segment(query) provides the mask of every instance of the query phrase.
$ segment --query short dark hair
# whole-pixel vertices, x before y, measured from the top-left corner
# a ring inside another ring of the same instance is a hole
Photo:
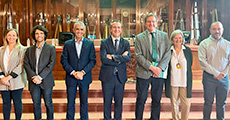
[[[147,19],[148,18],[152,16],[155,17],[156,22],[158,22],[158,17],[152,13],[150,13],[146,15],[145,19],[145,23],[146,23]]]
[[[123,25],[120,20],[116,19],[115,19],[110,23],[110,27],[112,27],[112,24],[116,22],[121,24],[121,27],[123,27]]]
[[[43,31],[45,35],[44,41],[46,41],[46,39],[48,35],[48,30],[44,27],[41,25],[35,25],[37,26],[33,27],[32,32],[32,36],[36,43],[37,41],[35,38],[35,32],[37,29]]]

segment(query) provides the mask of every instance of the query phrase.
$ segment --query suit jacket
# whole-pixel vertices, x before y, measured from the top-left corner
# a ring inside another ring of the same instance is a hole
[[[189,47],[185,46],[186,49],[183,50],[185,57],[187,61],[187,98],[191,98],[192,88],[192,67],[191,69],[193,60],[191,49]],[[165,96],[169,98],[171,98],[171,62],[169,62],[168,73],[167,80],[165,82]],[[172,54],[172,51],[171,52]]]
[[[12,52],[11,53],[9,60],[7,71],[5,71],[4,64],[4,55],[6,48],[6,46],[1,47],[0,50],[0,75],[2,75],[6,76],[10,75],[14,78],[10,79],[10,85],[9,87],[5,85],[3,85],[0,81],[0,90],[15,90],[23,88],[27,85],[26,73],[24,68],[23,65],[23,60],[25,51],[25,47],[24,47],[21,45],[16,45]]]
[[[137,77],[145,79],[149,79],[151,75],[152,77],[152,73],[149,69],[149,68],[151,65],[153,60],[152,59],[152,50],[150,45],[151,45],[148,35],[148,30],[145,30],[145,31],[141,33],[136,36],[135,45],[135,57],[137,61],[136,74],[135,72],[136,76]],[[158,64],[157,66],[161,68],[164,71],[166,68],[169,62],[171,54],[170,51],[170,47],[171,45],[169,41],[167,33],[157,30],[156,29],[156,33],[157,49],[157,53],[158,59],[157,57],[156,62],[158,62]]]
[[[100,72],[99,76],[99,80],[100,80],[103,82],[105,82],[111,79],[114,75],[114,68],[117,67],[118,71],[118,77],[121,83],[125,83],[127,81],[127,77],[126,64],[131,58],[130,46],[128,41],[122,38],[120,39],[117,54],[115,48],[115,47],[112,40],[112,38],[111,36],[101,41],[100,50],[100,55],[101,61],[102,63]],[[106,55],[109,54],[114,55],[115,59],[113,60],[107,58]],[[128,51],[128,55],[121,55],[126,51]]]
[[[50,88],[54,86],[54,79],[52,71],[54,67],[56,59],[56,51],[55,47],[49,44],[46,43],[45,42],[41,52],[39,59],[38,66],[38,74],[36,74],[36,53],[35,55],[36,49],[36,44],[32,46],[29,47],[26,51],[24,59],[24,66],[26,70],[28,76],[29,84],[29,90],[31,90],[35,87],[33,86],[39,86],[43,89],[45,89]],[[42,77],[43,78],[41,84],[37,85],[36,84],[32,82],[32,77],[38,75]]]
[[[92,81],[92,76],[91,71],[95,65],[96,63],[96,58],[94,45],[92,41],[85,38],[83,38],[83,42],[80,54],[80,58],[78,58],[77,52],[76,50],[75,39],[73,39],[66,41],[64,45],[63,50],[61,57],[61,62],[62,66],[66,72],[66,85],[69,86],[76,86],[77,82],[81,82],[81,84],[86,85],[90,84]],[[84,70],[86,74],[83,76],[83,80],[76,80],[76,78],[72,75],[69,74],[73,71],[75,71],[73,70],[78,71]]]

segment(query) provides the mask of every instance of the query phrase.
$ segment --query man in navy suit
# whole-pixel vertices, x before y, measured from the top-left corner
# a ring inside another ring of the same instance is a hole
[[[47,29],[40,25],[38,25],[33,28],[32,32],[32,36],[36,43],[36,44],[32,46],[27,49],[24,58],[24,65],[26,72],[28,76],[29,86],[29,90],[33,100],[34,118],[36,120],[41,120],[42,118],[41,105],[41,94],[43,94],[43,98],[45,102],[46,109],[47,115],[47,120],[53,120],[53,116],[54,114],[53,110],[52,93],[53,88],[54,84],[54,80],[52,71],[54,67],[56,59],[56,51],[55,47],[46,43],[45,41],[48,35],[48,33]]]
[[[121,37],[120,37],[122,30],[122,23],[118,20],[113,20],[110,25],[111,36],[101,41],[100,50],[100,56],[102,64],[101,67],[99,78],[100,81],[101,79],[103,93],[104,107],[104,119],[107,120],[111,120],[111,107],[113,96],[115,101],[114,108],[114,120],[121,120],[122,118],[122,111],[123,95],[124,91],[125,83],[127,80],[126,64],[131,58],[130,47],[129,42]]]
[[[62,66],[66,72],[66,77],[67,97],[67,109],[66,120],[74,120],[75,110],[75,102],[77,89],[77,85],[79,87],[80,105],[80,119],[83,120],[88,120],[88,97],[89,85],[92,81],[92,76],[91,71],[93,67],[94,67],[96,63],[96,59],[95,50],[93,42],[83,37],[84,34],[86,29],[84,23],[80,21],[79,21],[74,24],[73,32],[75,33],[75,38],[70,40],[66,41],[64,45],[63,50],[61,57],[61,62]]]

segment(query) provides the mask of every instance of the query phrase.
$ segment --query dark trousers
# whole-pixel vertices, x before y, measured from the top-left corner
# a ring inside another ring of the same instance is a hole
[[[32,88],[30,92],[31,94],[33,103],[34,115],[34,119],[36,120],[40,120],[42,119],[41,104],[41,95],[43,95],[44,102],[46,107],[47,120],[53,120],[54,113],[53,110],[52,93],[53,86],[52,88],[45,89],[41,89],[40,86],[35,85],[33,89]]]
[[[77,86],[79,86],[80,105],[80,120],[88,120],[88,96],[89,86],[88,84],[86,85],[81,84],[81,82],[79,82],[74,86],[75,85],[71,86],[67,86],[67,109],[66,120],[74,120],[75,112],[75,102],[77,90]]]
[[[228,95],[229,87],[229,77],[228,75],[222,79],[220,80],[214,78],[213,75],[210,74],[204,71],[203,74],[203,78],[202,80],[204,92],[204,98],[203,115],[203,120],[210,120],[210,118],[212,110],[212,105],[214,101],[214,96],[216,96],[216,119],[219,120],[224,120],[225,118],[225,108],[226,100]]]
[[[14,107],[15,113],[15,119],[17,120],[21,120],[21,117],[23,109],[22,99],[22,95],[23,87],[22,89],[14,90],[5,91],[1,91],[1,94],[3,102],[3,110],[4,120],[10,120],[11,103],[12,98],[13,100]]]
[[[123,100],[124,88],[125,84],[121,83],[118,79],[118,76],[116,75],[114,75],[111,79],[105,82],[102,82],[103,99],[104,103],[104,120],[111,120],[111,110],[112,100],[114,96],[114,120],[121,120],[122,118],[122,110]]]
[[[136,105],[135,114],[136,120],[142,120],[143,118],[143,114],[145,102],[146,102],[148,93],[149,85],[150,83],[151,85],[151,100],[152,98],[151,106],[151,116],[150,120],[159,120],[160,116],[160,114],[161,104],[160,104],[163,88],[164,79],[158,78],[149,77],[151,78],[147,79],[137,78],[136,88],[137,94]]]

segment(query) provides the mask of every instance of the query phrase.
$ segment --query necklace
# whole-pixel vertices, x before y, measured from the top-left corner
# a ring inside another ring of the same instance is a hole
[[[180,66],[179,60],[177,64],[176,63],[176,68],[179,69],[181,69],[181,64]]]
[[[181,69],[181,66],[179,62],[179,58],[180,52],[179,52],[178,56],[176,52],[177,63],[178,62],[176,65],[176,66],[177,69]]]

